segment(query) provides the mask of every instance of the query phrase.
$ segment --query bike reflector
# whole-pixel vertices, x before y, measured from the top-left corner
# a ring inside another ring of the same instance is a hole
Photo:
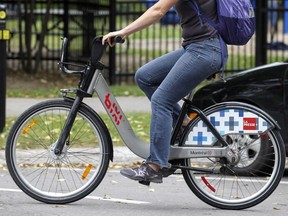
[[[88,164],[84,172],[83,171],[82,180],[85,180],[88,175],[89,174],[92,167],[92,164]]]
[[[205,185],[213,192],[215,192],[216,191],[214,187],[210,184],[204,176],[201,176],[201,178]]]
[[[37,124],[38,122],[38,120],[36,119],[32,121],[22,132],[23,135],[27,134],[31,128]]]

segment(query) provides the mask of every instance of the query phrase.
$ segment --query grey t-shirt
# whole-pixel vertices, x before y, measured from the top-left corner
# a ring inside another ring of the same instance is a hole
[[[213,37],[217,33],[216,30],[207,23],[204,22],[202,26],[201,25],[199,18],[196,12],[189,6],[188,1],[190,0],[178,0],[174,6],[175,10],[177,13],[180,19],[180,25],[182,29],[183,44],[181,45],[185,46],[191,43],[192,42],[199,41]],[[217,20],[216,1],[217,0],[196,0],[196,1],[202,12],[215,21]]]

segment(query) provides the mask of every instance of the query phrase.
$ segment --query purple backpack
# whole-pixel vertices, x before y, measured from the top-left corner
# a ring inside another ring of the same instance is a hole
[[[250,0],[216,0],[217,4],[218,22],[216,23],[202,12],[195,1],[196,0],[188,0],[190,7],[194,9],[197,13],[199,17],[201,23],[203,23],[203,20],[209,23],[212,27],[216,29],[223,40],[226,44],[233,45],[244,45],[250,40],[253,35],[255,31],[255,21],[254,10]]]

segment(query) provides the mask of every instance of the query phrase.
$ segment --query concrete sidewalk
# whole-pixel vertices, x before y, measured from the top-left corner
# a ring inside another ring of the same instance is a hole
[[[128,96],[126,97],[116,97],[117,100],[119,104],[124,112],[150,112],[151,110],[150,105],[150,101],[145,97],[136,97]],[[6,116],[17,116],[33,105],[46,100],[53,100],[51,99],[44,99],[22,98],[7,98],[6,101]],[[100,101],[97,97],[92,97],[94,98],[85,98],[83,102],[90,106],[97,112],[103,113],[105,111]]]

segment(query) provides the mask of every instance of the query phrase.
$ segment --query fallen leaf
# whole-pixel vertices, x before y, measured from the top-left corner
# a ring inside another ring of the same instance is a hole
[[[64,205],[55,205],[52,207],[57,208],[66,208],[66,206]]]
[[[47,80],[43,79],[40,79],[40,82],[46,84],[48,83]]]
[[[103,197],[103,199],[111,199],[111,197],[105,194]]]
[[[114,180],[112,180],[111,183],[113,184],[117,184],[118,182]]]

